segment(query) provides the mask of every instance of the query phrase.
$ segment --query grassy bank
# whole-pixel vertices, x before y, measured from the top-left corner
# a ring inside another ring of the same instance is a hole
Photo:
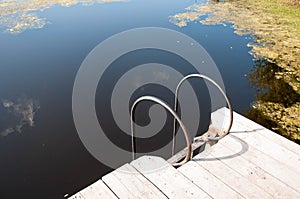
[[[220,3],[213,2],[205,5],[196,4],[187,8],[185,12],[170,17],[170,21],[181,27],[193,21],[199,21],[203,24],[225,24],[232,23],[236,33],[241,35],[246,34],[253,34],[255,42],[248,44],[253,47],[251,53],[257,60],[256,65],[249,75],[250,84],[258,88],[257,96],[257,101],[253,103],[251,110],[247,111],[246,115],[256,121],[299,143],[300,141],[300,5],[298,0],[233,0]]]

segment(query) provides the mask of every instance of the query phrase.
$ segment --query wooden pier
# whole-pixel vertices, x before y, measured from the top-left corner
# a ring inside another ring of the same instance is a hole
[[[210,148],[195,156],[188,162],[182,166],[176,169],[167,161],[159,157],[148,156],[144,156],[135,160],[104,176],[101,179],[70,197],[74,199],[82,198],[86,199],[95,198],[176,198],[180,199],[185,198],[236,198],[300,198],[300,146],[248,119],[234,112],[234,119],[230,134],[226,136]],[[224,108],[213,113],[212,118],[217,122],[227,116],[228,109]]]

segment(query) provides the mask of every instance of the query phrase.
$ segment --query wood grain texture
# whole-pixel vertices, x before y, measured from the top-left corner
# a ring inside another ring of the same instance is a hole
[[[170,163],[178,160],[185,155],[185,150],[181,151],[175,156],[166,161],[162,158],[150,156],[144,156],[135,160],[129,164],[126,164],[114,171],[106,175],[100,180],[69,198],[75,199],[100,198],[214,198],[300,198],[300,146],[234,112],[234,120],[230,134],[223,138],[216,144],[212,146],[207,144],[200,146],[205,148],[204,152],[197,155],[190,161],[176,170]],[[211,114],[214,123],[221,127],[227,125],[229,113],[227,108],[222,108]],[[197,143],[194,148],[198,147],[204,143]]]
[[[195,184],[200,187],[207,193],[211,196],[216,199],[221,198],[219,199],[224,198],[225,195],[228,198],[245,198],[237,192],[235,191],[229,186],[212,174],[195,162],[194,161],[190,161],[184,165],[177,169]]]
[[[102,179],[118,197],[125,198],[167,198],[162,192],[149,181],[132,166],[128,164],[125,164],[125,165],[103,177]]]
[[[83,197],[89,199],[94,199],[101,198],[106,199],[113,198],[111,199],[117,198],[113,192],[104,184],[102,180],[98,180],[98,181],[87,187],[81,191],[80,192]]]
[[[190,181],[186,177],[167,162],[161,158],[157,157],[149,156],[144,156],[130,163],[150,181],[154,184],[169,198],[176,198],[180,199],[185,198],[211,198],[210,196],[197,186]]]

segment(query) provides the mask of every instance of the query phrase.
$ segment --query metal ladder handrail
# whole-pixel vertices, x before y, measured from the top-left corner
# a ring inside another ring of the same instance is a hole
[[[181,127],[185,137],[187,146],[187,150],[185,158],[181,162],[177,163],[174,163],[173,166],[180,166],[184,164],[190,160],[192,153],[192,149],[191,144],[190,137],[186,128],[182,121],[173,109],[163,101],[160,99],[156,97],[152,96],[142,96],[135,101],[131,108],[131,131],[132,151],[132,158],[134,161],[135,157],[135,145],[134,141],[135,131],[135,127],[133,119],[134,117],[134,110],[137,104],[142,101],[152,101],[157,103],[161,105],[162,106],[173,115],[175,122],[177,119],[177,121]]]
[[[178,97],[179,90],[181,86],[184,81],[190,78],[201,78],[205,79],[209,81],[217,87],[224,97],[228,106],[230,110],[230,120],[228,128],[224,131],[223,135],[221,135],[218,137],[206,137],[207,140],[212,141],[217,141],[221,139],[228,134],[232,126],[233,120],[233,112],[231,104],[226,94],[223,90],[215,81],[208,77],[202,74],[190,74],[181,79],[176,88],[175,95],[174,105],[174,109],[175,113],[177,113]],[[174,155],[175,149],[176,125],[176,121],[174,118],[173,126],[173,130],[172,149],[172,156]]]

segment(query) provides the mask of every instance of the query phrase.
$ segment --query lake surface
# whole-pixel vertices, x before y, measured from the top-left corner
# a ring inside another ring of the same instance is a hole
[[[178,31],[189,36],[201,44],[214,60],[222,76],[227,92],[235,111],[242,113],[250,107],[251,102],[255,100],[255,88],[250,88],[247,76],[255,64],[252,56],[247,52],[251,50],[247,45],[251,40],[250,36],[237,36],[229,25],[206,26],[199,23],[190,23],[185,27],[181,28],[171,23],[169,17],[178,13],[184,12],[185,8],[196,3],[206,3],[206,1],[176,0],[137,0],[104,2],[82,1],[77,2],[57,1],[51,1],[46,5],[37,2],[33,5],[27,3],[32,1],[20,1],[26,3],[18,4],[14,1],[1,1],[0,26],[0,144],[0,198],[63,198],[66,193],[70,195],[95,181],[112,169],[96,160],[86,149],[80,140],[75,127],[72,114],[72,92],[75,78],[81,64],[90,51],[102,41],[117,33],[134,28],[147,27],[163,27]],[[170,53],[151,49],[131,53],[119,59],[106,76],[118,74],[118,65],[135,65],[143,63],[159,62],[170,66],[175,69],[186,62]],[[129,136],[123,136],[125,140],[117,138],[123,135],[119,133],[115,123],[108,118],[103,118],[107,107],[106,98],[109,92],[101,90],[103,84],[108,87],[115,80],[108,78],[98,86],[96,97],[96,112],[100,121],[105,121],[106,128],[112,131],[111,137],[124,148],[130,151],[130,145],[122,144],[128,142]],[[196,97],[200,100],[201,119],[192,117],[186,119],[192,122],[199,122],[200,126],[197,132],[204,132],[209,124],[210,101],[207,89],[203,81],[195,81],[190,83],[200,90]],[[161,96],[172,105],[173,93],[164,87],[156,85],[145,85],[134,92],[131,102],[138,97],[147,94]],[[166,138],[160,132],[159,143],[151,138],[150,141],[140,141],[139,146],[147,145],[139,150],[146,153],[155,149],[162,143],[168,142],[171,135]],[[171,118],[167,117],[167,125],[161,130],[164,132],[171,132]],[[138,123],[145,125],[149,123],[149,118],[139,114],[141,118]],[[187,66],[181,73],[188,74],[194,72]],[[146,104],[144,112],[150,107]],[[141,79],[146,74],[141,74]]]

